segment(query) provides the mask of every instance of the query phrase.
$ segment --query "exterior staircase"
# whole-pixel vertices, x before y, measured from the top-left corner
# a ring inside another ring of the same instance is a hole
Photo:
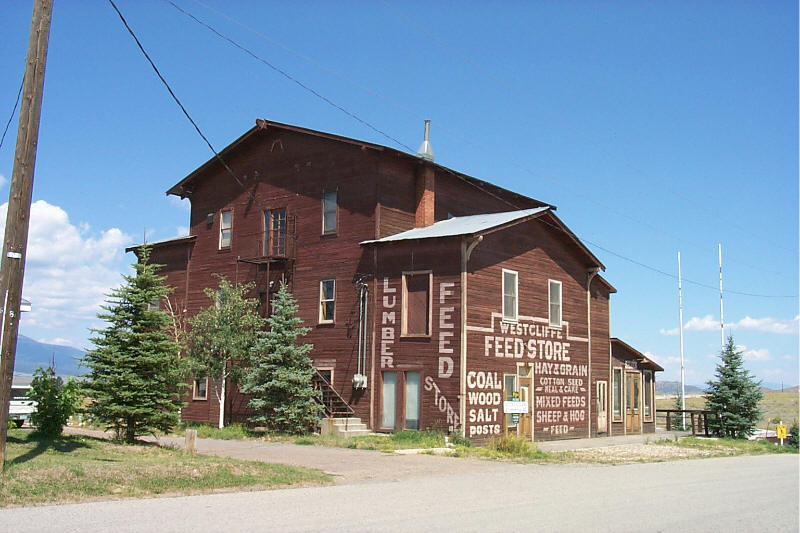
[[[321,392],[317,400],[324,408],[325,417],[321,422],[320,434],[325,435],[339,435],[345,438],[349,437],[369,434],[370,432],[366,425],[357,417],[353,416],[354,412],[352,408],[320,373],[316,372],[312,379],[313,387]]]

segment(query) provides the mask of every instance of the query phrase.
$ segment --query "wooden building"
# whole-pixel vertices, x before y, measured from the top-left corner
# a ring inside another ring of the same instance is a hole
[[[280,280],[286,280],[298,302],[302,320],[313,329],[304,340],[315,345],[311,355],[321,385],[334,400],[328,414],[352,414],[373,431],[436,428],[459,432],[476,441],[511,430],[536,440],[572,438],[622,433],[613,414],[610,390],[615,364],[627,369],[634,350],[613,358],[609,332],[609,295],[616,291],[599,273],[604,267],[555,214],[555,207],[435,164],[427,154],[416,156],[375,144],[259,119],[255,126],[221,152],[222,161],[212,158],[166,192],[191,200],[190,236],[154,244],[152,260],[165,265],[168,282],[176,288],[169,305],[190,315],[210,304],[202,289],[217,285],[217,274],[236,282],[255,282],[264,315]],[[218,418],[218,405],[210,391],[214,385],[203,378],[196,380],[182,416],[187,420],[213,422]],[[225,407],[231,421],[246,417],[246,398],[234,391]],[[526,403],[528,414],[503,415],[505,400]],[[642,417],[639,431],[649,431]]]
[[[618,338],[611,338],[612,368],[612,425],[611,430],[615,435],[626,434],[649,433],[655,432],[655,371],[663,371],[663,368],[640,352]]]

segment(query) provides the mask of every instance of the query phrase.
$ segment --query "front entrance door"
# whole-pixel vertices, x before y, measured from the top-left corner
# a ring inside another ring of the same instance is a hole
[[[518,377],[519,387],[519,400],[528,403],[528,414],[519,414],[519,422],[517,428],[518,435],[527,439],[530,439],[532,435],[532,398],[531,394],[532,386],[532,377]]]
[[[607,381],[598,381],[596,385],[597,387],[597,404],[596,408],[597,416],[597,433],[607,433],[608,429],[607,422]]]
[[[640,385],[641,381],[641,375],[637,372],[628,372],[626,375],[626,431],[629,433],[638,433],[641,429],[641,417],[640,403],[641,389]]]

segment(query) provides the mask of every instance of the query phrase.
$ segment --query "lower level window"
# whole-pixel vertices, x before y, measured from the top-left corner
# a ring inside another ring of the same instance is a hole
[[[198,400],[207,400],[207,394],[208,378],[204,377],[205,378],[195,379],[193,385],[193,399]]]

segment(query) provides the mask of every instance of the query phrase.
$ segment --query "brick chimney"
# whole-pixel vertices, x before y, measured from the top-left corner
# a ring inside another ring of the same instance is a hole
[[[434,221],[435,187],[435,173],[434,169],[431,165],[423,163],[417,168],[416,183],[416,198],[415,227],[426,227],[432,225]]]

